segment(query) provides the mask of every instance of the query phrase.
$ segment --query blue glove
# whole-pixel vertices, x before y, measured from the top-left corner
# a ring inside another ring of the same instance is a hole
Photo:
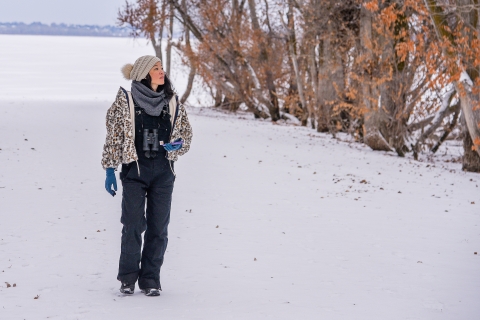
[[[106,172],[105,189],[113,196],[117,195],[116,194],[115,191],[117,191],[117,184],[115,175],[114,170],[114,168],[108,168],[107,167]],[[112,189],[112,184],[114,189],[113,191]]]
[[[180,138],[174,141],[175,142],[165,144],[163,145],[164,149],[168,152],[175,151],[181,149],[183,145],[183,140]]]

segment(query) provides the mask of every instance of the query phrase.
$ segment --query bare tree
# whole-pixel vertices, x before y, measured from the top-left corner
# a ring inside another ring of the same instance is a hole
[[[463,169],[469,171],[480,172],[480,130],[479,89],[480,79],[477,58],[480,53],[479,33],[480,27],[478,22],[479,12],[478,3],[468,0],[458,0],[444,3],[434,0],[424,0],[435,28],[438,39],[443,45],[443,53],[449,67],[448,71],[456,90],[459,94],[461,107],[466,130],[464,134],[464,154]],[[448,11],[453,12],[453,19],[446,18]]]
[[[165,13],[165,2],[164,0],[159,8],[159,0],[136,0],[136,3],[131,3],[125,0],[125,5],[118,13],[118,26],[129,26],[131,29],[131,36],[136,37],[143,36],[150,41],[155,51],[156,56],[163,61],[162,50],[162,44],[163,32],[166,18]],[[169,66],[170,61],[168,56],[166,65]]]

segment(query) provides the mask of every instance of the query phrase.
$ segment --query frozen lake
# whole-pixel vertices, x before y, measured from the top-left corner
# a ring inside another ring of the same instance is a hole
[[[144,39],[85,37],[0,35],[0,65],[1,69],[0,78],[0,100],[44,100],[57,101],[61,100],[84,101],[106,101],[110,102],[115,95],[120,85],[130,88],[130,83],[121,76],[120,69],[126,63],[132,63],[141,55],[154,55],[154,51],[151,45]],[[189,71],[187,67],[183,66],[180,58],[173,49],[171,73],[171,78],[180,95],[184,92]],[[200,105],[208,102],[202,89],[197,82],[195,88],[189,100],[190,104]]]

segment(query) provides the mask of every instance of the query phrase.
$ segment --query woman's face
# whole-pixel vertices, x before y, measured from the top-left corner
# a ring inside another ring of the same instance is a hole
[[[154,66],[149,72],[149,74],[152,80],[151,81],[152,85],[157,85],[155,86],[163,85],[165,82],[165,77],[164,79],[165,74],[163,70],[163,68],[161,62],[157,62]]]

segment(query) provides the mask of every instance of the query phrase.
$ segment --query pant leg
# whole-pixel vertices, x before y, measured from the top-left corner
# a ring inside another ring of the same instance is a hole
[[[161,288],[160,281],[160,269],[163,263],[168,241],[168,226],[170,219],[170,215],[173,187],[175,178],[170,167],[169,162],[164,156],[151,163],[152,174],[149,186],[147,190],[147,207],[146,211],[147,227],[144,237],[144,246],[142,254],[141,269],[138,282],[140,288]]]
[[[134,284],[137,280],[140,269],[139,265],[141,259],[142,233],[146,230],[145,209],[145,205],[146,185],[138,181],[127,182],[129,183],[123,183],[122,214],[121,221],[123,225],[121,244],[121,252],[119,264],[119,269],[117,279],[123,283],[127,283]]]
[[[170,214],[173,186],[173,182],[165,186],[157,187],[150,187],[147,192],[147,207],[146,214],[147,228],[144,237],[144,246],[141,261],[141,269],[138,282],[141,289],[148,288],[161,288],[160,281],[160,269],[163,263],[164,257],[168,242],[168,226],[170,219]]]

